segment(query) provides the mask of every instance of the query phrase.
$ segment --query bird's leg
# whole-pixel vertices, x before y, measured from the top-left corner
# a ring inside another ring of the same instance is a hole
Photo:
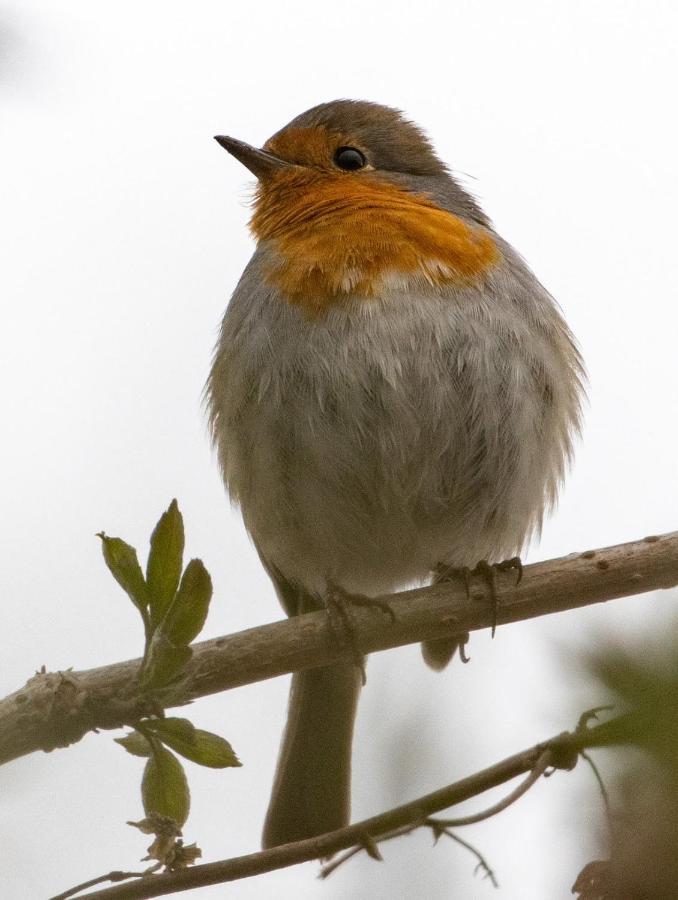
[[[355,663],[361,671],[363,685],[366,681],[365,662],[358,643],[356,626],[351,616],[350,610],[351,606],[377,609],[389,616],[393,623],[396,618],[395,613],[388,602],[377,598],[372,598],[359,594],[350,594],[338,585],[330,582],[324,598],[328,614],[329,625],[338,643],[343,647],[350,647]]]

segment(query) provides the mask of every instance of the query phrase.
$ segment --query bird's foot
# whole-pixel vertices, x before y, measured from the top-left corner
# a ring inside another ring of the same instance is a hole
[[[392,622],[395,622],[396,616],[390,604],[386,601],[357,594],[350,594],[336,584],[330,584],[324,599],[328,614],[329,625],[337,641],[341,647],[349,647],[356,665],[361,670],[363,686],[366,682],[365,660],[359,645],[356,625],[351,614],[351,607],[358,607],[376,609],[389,616]]]
[[[497,573],[505,571],[517,571],[516,586],[521,582],[523,571],[523,565],[520,557],[515,556],[506,560],[496,563],[492,563],[482,560],[472,569],[468,567],[456,567],[439,565],[435,572],[435,579],[436,583],[462,578],[465,587],[467,600],[471,600],[471,588],[473,577],[480,577],[485,583],[489,592],[492,611],[492,624],[491,633],[493,638],[496,631],[499,600],[497,590]]]

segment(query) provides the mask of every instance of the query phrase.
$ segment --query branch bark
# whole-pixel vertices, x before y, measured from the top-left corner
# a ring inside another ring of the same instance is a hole
[[[323,665],[352,656],[351,649],[339,647],[324,612],[315,612],[196,644],[185,681],[151,697],[141,694],[136,683],[140,659],[80,672],[37,673],[23,688],[0,701],[0,764],[40,749],[48,751],[79,741],[89,730],[123,727],[161,709],[183,705],[194,699],[291,672]],[[499,605],[495,615],[499,625],[678,585],[678,532],[593,551],[588,551],[526,566],[520,584],[515,584],[515,572],[497,572]],[[396,616],[395,623],[381,611],[356,607],[352,614],[361,651],[368,653],[429,639],[492,627],[494,615],[487,587],[479,578],[472,584],[469,598],[460,578],[459,583],[442,583],[386,597]]]

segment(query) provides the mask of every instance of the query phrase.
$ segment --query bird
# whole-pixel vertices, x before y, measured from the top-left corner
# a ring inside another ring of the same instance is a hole
[[[495,564],[518,555],[553,507],[580,432],[585,374],[580,352],[556,302],[436,153],[428,136],[399,110],[372,102],[344,99],[319,104],[293,119],[258,148],[233,137],[218,135],[216,141],[257,178],[250,227],[257,244],[225,311],[206,387],[209,422],[222,476],[287,616],[323,609],[333,595],[376,597],[476,566]],[[362,679],[354,658],[293,674],[287,718],[262,839],[265,848],[313,837],[348,824],[353,726]],[[446,666],[463,639],[458,636],[424,643],[424,659],[436,670]]]

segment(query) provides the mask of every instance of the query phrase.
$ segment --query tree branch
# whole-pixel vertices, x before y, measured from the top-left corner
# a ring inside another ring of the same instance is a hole
[[[142,900],[210,885],[234,881],[317,859],[321,859],[356,846],[368,847],[398,831],[405,834],[417,827],[430,827],[430,816],[509,781],[522,774],[534,773],[503,801],[492,808],[496,813],[505,808],[508,800],[515,801],[544,774],[547,766],[571,770],[583,748],[607,743],[610,732],[623,731],[615,723],[624,721],[620,718],[594,727],[579,727],[573,732],[565,732],[466,778],[389,811],[327,834],[248,855],[201,865],[188,869],[145,877],[131,883],[108,888],[84,895],[91,900]]]
[[[351,656],[351,650],[338,646],[324,612],[315,612],[196,644],[185,681],[151,697],[140,692],[136,681],[140,659],[80,672],[38,673],[20,690],[0,701],[0,763],[40,749],[47,751],[76,742],[91,730],[117,728],[165,708],[183,705],[193,699],[298,670],[325,665]],[[588,551],[524,567],[522,581],[516,586],[514,572],[497,572],[499,604],[496,614],[498,625],[506,624],[678,584],[678,532],[594,551]],[[429,639],[491,627],[495,618],[486,585],[479,579],[472,584],[469,599],[461,578],[459,583],[442,583],[379,599],[388,600],[396,616],[395,622],[379,610],[360,608],[351,611],[361,652],[368,653]]]
[[[513,804],[528,791],[552,764],[550,751],[546,749],[528,775],[509,795],[490,807],[477,813],[462,817],[453,819],[435,820],[435,825],[443,831],[447,829],[478,823],[496,815]]]

